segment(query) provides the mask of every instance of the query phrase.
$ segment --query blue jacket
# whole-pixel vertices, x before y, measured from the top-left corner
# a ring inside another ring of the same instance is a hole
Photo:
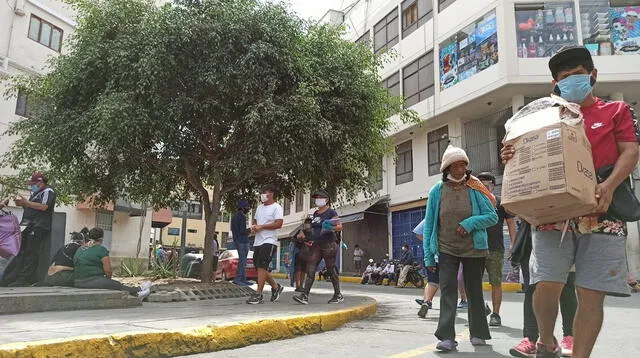
[[[247,219],[245,214],[241,211],[237,211],[233,216],[231,220],[231,230],[233,238],[234,243],[239,244],[244,244],[249,243],[248,233],[247,226]]]
[[[475,249],[488,249],[488,236],[485,228],[493,226],[498,222],[498,217],[496,211],[491,202],[483,193],[473,189],[469,189],[472,211],[472,216],[459,223],[466,231],[472,235],[473,245]],[[443,182],[438,182],[430,191],[426,208],[426,212],[423,243],[425,267],[436,266],[435,257],[439,255],[439,214],[442,188]]]

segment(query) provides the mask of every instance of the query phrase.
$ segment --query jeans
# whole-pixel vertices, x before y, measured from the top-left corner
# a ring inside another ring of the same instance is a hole
[[[539,332],[536,319],[532,305],[533,297],[535,290],[535,285],[530,284],[530,274],[529,265],[530,255],[522,260],[521,267],[521,271],[523,276],[525,296],[523,313],[524,314],[523,337],[529,338],[531,342],[536,342],[539,337]],[[567,281],[561,293],[560,300],[560,305],[562,320],[563,336],[573,336],[573,323],[577,307],[577,299],[575,291],[575,272],[569,272]]]
[[[246,278],[246,270],[247,258],[249,251],[249,243],[236,243],[236,245],[239,257],[239,263],[237,269],[236,276],[234,281],[239,282],[243,282],[247,281]]]
[[[485,304],[482,289],[482,277],[484,270],[485,257],[473,258],[457,257],[444,253],[440,253],[439,258],[439,279],[441,292],[440,311],[438,325],[435,335],[440,340],[450,339],[455,341],[455,325],[458,295],[457,280],[457,276],[460,263],[462,262],[464,281],[469,307],[468,312],[468,319],[470,336],[483,339],[491,339],[487,319],[485,313]]]

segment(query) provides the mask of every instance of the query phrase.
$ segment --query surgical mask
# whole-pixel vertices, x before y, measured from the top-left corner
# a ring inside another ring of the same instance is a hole
[[[466,176],[461,177],[463,178],[458,179],[454,178],[451,174],[448,174],[447,177],[448,180],[456,183],[460,183],[464,181]]]
[[[260,197],[261,202],[263,203],[267,201],[268,199],[268,194],[261,194]]]
[[[593,88],[591,84],[591,75],[587,74],[580,74],[576,75],[572,75],[558,82],[557,84],[561,97],[570,102],[579,104],[583,102],[586,97],[591,93]]]
[[[39,189],[38,185],[34,184],[35,185],[31,185],[31,190],[34,194],[35,193],[40,190]]]
[[[317,198],[319,199],[315,199],[315,205],[318,207],[325,207],[323,206],[327,205],[327,199],[321,198]]]

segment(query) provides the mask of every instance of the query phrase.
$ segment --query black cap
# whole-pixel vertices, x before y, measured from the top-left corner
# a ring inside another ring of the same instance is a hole
[[[556,78],[558,73],[561,69],[564,64],[580,59],[587,63],[589,63],[592,65],[589,67],[593,67],[593,60],[591,54],[587,48],[583,46],[575,45],[568,45],[561,48],[553,55],[549,61],[548,65],[554,79]]]
[[[480,173],[476,176],[479,180],[484,181],[491,181],[495,186],[496,180],[496,179],[494,175],[492,173],[488,172],[484,172]]]
[[[84,235],[80,233],[76,232],[72,232],[71,235],[71,241],[75,242],[80,241],[84,241],[85,239]]]
[[[327,198],[330,199],[330,195],[329,194],[326,190],[322,189],[316,191],[312,194],[312,198],[321,197]]]

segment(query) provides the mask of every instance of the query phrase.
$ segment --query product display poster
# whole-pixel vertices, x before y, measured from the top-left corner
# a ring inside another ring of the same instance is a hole
[[[493,35],[497,33],[497,23],[496,19],[495,14],[491,16],[479,23],[475,33],[475,40],[477,43],[481,43]]]
[[[630,7],[610,8],[612,34],[612,38],[616,55],[640,54],[640,21],[638,21],[638,15],[640,12],[640,6]]]
[[[440,76],[441,90],[448,88],[454,85],[458,82],[457,73],[457,65],[458,61],[457,56],[457,42],[440,49]]]

